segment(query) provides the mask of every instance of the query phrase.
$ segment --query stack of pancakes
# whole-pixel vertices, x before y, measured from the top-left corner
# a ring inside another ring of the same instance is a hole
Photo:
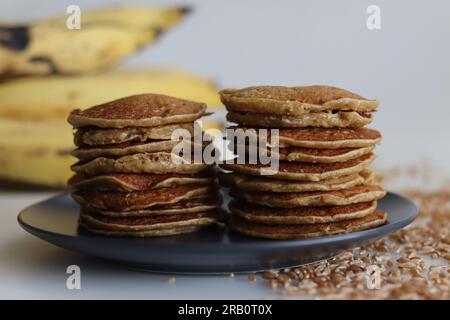
[[[264,175],[266,166],[258,163],[250,164],[247,156],[245,163],[226,163],[221,167],[232,172],[221,172],[219,179],[223,185],[230,187],[230,195],[234,198],[229,205],[231,213],[230,225],[232,229],[250,236],[279,239],[299,238],[357,231],[381,225],[386,222],[386,213],[377,210],[377,200],[384,196],[385,192],[380,186],[379,176],[368,168],[375,157],[372,151],[381,138],[379,131],[362,127],[372,122],[372,113],[378,108],[378,102],[341,89],[324,86],[292,87],[275,87],[266,86],[246,88],[239,90],[227,89],[220,92],[222,101],[228,110],[227,119],[249,134],[258,135],[258,129],[267,128],[279,129],[278,150],[269,147],[269,154],[279,160],[279,168],[274,175]]]
[[[67,120],[76,128],[74,141],[77,147],[72,154],[80,160],[71,167],[75,174],[69,181],[69,185],[74,189],[72,196],[82,207],[79,225],[93,232],[106,235],[161,236],[193,232],[206,225],[214,223],[216,218],[216,208],[220,205],[221,201],[210,165],[188,161],[184,157],[172,155],[172,148],[181,141],[171,141],[172,132],[177,129],[183,129],[192,134],[194,130],[194,122],[205,113],[206,106],[203,104],[157,94],[143,94],[120,99],[84,110],[73,110]]]

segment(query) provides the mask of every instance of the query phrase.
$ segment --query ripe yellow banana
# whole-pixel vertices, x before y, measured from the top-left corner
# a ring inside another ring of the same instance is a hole
[[[76,108],[84,108],[126,96],[143,93],[159,93],[206,103],[210,106],[219,106],[220,102],[216,88],[210,80],[182,71],[171,69],[148,69],[136,71],[131,70],[125,71],[116,71],[99,74],[92,74],[74,77],[56,76],[25,78],[21,78],[2,83],[0,83],[0,117],[28,119],[66,118],[69,112]]]
[[[41,21],[31,25],[16,26],[0,25],[0,75],[43,75],[56,73],[71,74],[77,74],[108,69],[115,65],[120,59],[153,42],[158,35],[181,20],[187,9],[182,7],[168,8],[136,7],[123,7],[81,12],[81,30],[69,30],[66,26],[66,16]]]
[[[0,118],[0,178],[16,182],[54,187],[64,187],[71,174],[69,166],[77,161],[68,154],[73,147],[72,138],[72,131],[70,125],[61,119],[41,121],[19,120]]]

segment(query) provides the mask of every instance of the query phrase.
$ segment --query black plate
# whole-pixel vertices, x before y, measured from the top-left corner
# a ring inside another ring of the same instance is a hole
[[[127,237],[113,238],[94,235],[77,229],[79,206],[66,194],[55,197],[24,209],[18,216],[19,224],[28,232],[44,240],[61,247],[90,255],[115,261],[134,268],[163,272],[204,273],[245,272],[290,267],[324,259],[337,254],[344,249],[355,247],[374,241],[411,223],[418,214],[418,208],[409,200],[393,193],[389,194],[378,203],[379,209],[388,212],[388,221],[385,225],[365,231],[299,240],[268,240],[246,237],[227,230],[225,227],[215,226],[204,229],[199,232],[190,234],[156,238],[137,238]]]

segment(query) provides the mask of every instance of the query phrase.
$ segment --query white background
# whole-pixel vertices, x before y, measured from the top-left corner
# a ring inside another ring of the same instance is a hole
[[[372,126],[382,131],[384,138],[381,146],[377,148],[379,166],[401,165],[425,159],[450,174],[450,155],[448,139],[450,135],[450,2],[442,0],[397,1],[364,0],[330,1],[263,1],[259,0],[211,1],[134,1],[134,3],[171,4],[191,4],[195,10],[181,24],[162,36],[156,44],[127,59],[121,66],[164,65],[176,66],[211,77],[221,87],[238,87],[263,84],[286,85],[325,84],[342,87],[371,98],[377,98],[381,104]],[[56,248],[25,235],[15,223],[15,215],[20,208],[46,195],[1,192],[2,214],[0,259],[0,297],[157,297],[202,297],[206,291],[209,298],[222,297],[262,297],[269,290],[247,285],[245,279],[201,278],[184,277],[171,287],[164,283],[165,276],[154,276],[118,270],[107,265]],[[81,10],[121,1],[35,1],[1,0],[0,5],[0,19],[29,21],[52,14],[63,14],[68,4],[81,5]],[[82,264],[89,281],[82,293],[67,292],[64,286],[64,267],[72,263]],[[382,30],[371,31],[366,28],[366,9],[371,3],[381,7]],[[188,287],[199,288],[194,292]]]

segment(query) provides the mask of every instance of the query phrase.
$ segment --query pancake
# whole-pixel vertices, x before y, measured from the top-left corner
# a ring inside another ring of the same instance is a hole
[[[360,157],[373,151],[374,146],[368,146],[370,147],[356,148],[325,149],[320,149],[297,147],[287,147],[279,148],[277,153],[268,148],[259,151],[267,152],[268,155],[276,157],[280,160],[289,161],[294,161],[316,163],[330,163],[343,162]],[[237,154],[240,146],[236,146],[234,150]],[[247,155],[249,151],[249,146],[245,147]]]
[[[161,140],[163,141],[149,141],[145,143],[133,142],[126,142],[112,145],[102,146],[94,146],[90,147],[78,148],[72,151],[71,155],[77,158],[82,160],[86,160],[93,159],[99,157],[106,157],[113,158],[140,153],[170,152],[174,149],[173,148],[181,141]]]
[[[314,85],[313,86],[293,87],[271,86],[265,86],[251,87],[240,89],[226,89],[219,92],[222,102],[228,110],[239,112],[274,114],[287,115],[302,115],[310,113],[326,111],[345,110],[372,112],[376,110],[379,104],[377,100],[369,100],[361,96],[342,89],[328,86]]]
[[[69,186],[75,189],[107,190],[114,191],[130,192],[133,191],[141,191],[154,189],[174,187],[183,185],[194,184],[209,184],[214,182],[214,176],[212,176],[211,172],[206,171],[198,173],[182,175],[178,174],[132,174],[111,173],[97,176],[84,176],[83,174],[77,173],[68,180]]]
[[[94,146],[90,146],[76,149],[71,152],[72,155],[82,161],[86,161],[100,157],[114,158],[141,153],[149,153],[166,152],[170,153],[178,144],[183,143],[183,146],[189,150],[196,150],[193,148],[202,148],[206,147],[206,143],[203,147],[201,144],[194,144],[193,142],[180,140],[176,141],[168,140],[162,140],[160,141],[147,141],[146,143],[134,142],[126,142],[112,145]]]
[[[101,229],[91,226],[83,221],[80,221],[79,224],[80,227],[90,232],[101,235],[108,236],[115,236],[122,237],[126,236],[133,237],[150,237],[169,236],[190,233],[192,233],[197,231],[202,227],[196,226],[179,227],[164,229],[158,229],[143,231],[113,231]]]
[[[72,111],[68,118],[69,123],[76,128],[87,126],[94,126],[102,128],[148,127],[159,126],[169,124],[192,122],[199,118],[205,113],[206,107],[205,103],[199,103],[158,94],[141,94],[123,98],[102,104],[83,110],[77,109]]]
[[[233,214],[230,223],[231,229],[243,234],[255,237],[274,239],[295,239],[320,236],[354,232],[373,228],[381,225],[385,223],[387,218],[387,213],[381,211],[377,211],[361,218],[321,224],[278,225],[272,225],[250,222]]]
[[[183,129],[188,130],[192,135],[194,130],[194,123],[180,123],[154,127],[127,127],[119,129],[104,129],[93,127],[83,127],[76,131],[74,135],[74,144],[80,147],[88,145],[93,146],[123,143],[126,142],[144,142],[148,140],[170,140],[173,131],[177,129]]]
[[[228,112],[226,117],[228,121],[240,124],[246,126],[252,126],[276,128],[310,127],[309,126],[326,128],[337,127],[362,127],[372,122],[372,117],[370,113],[363,112],[349,111],[323,112],[310,113],[300,116],[291,116],[271,114],[255,113],[247,113],[232,111]]]
[[[71,167],[74,172],[90,175],[96,175],[106,173],[152,173],[156,174],[177,173],[185,173],[187,174],[199,172],[212,166],[204,163],[186,163],[184,159],[173,154],[165,152],[159,152],[155,153],[139,153],[125,156],[115,159],[100,157],[88,162],[78,162]],[[177,161],[173,162],[172,157],[174,157]]]
[[[264,177],[275,179],[295,180],[306,181],[318,181],[340,177],[348,175],[356,174],[367,168],[372,163],[375,158],[373,152],[355,159],[349,160],[344,162],[336,163],[329,163],[323,164],[300,162],[294,162],[280,161],[278,171],[272,175],[265,175]],[[229,164],[225,163],[220,165],[223,169],[235,171],[234,172],[251,175],[260,176],[264,169],[270,167],[259,164]]]
[[[379,186],[375,185],[361,185],[346,189],[333,191],[315,192],[281,193],[263,192],[245,191],[234,188],[230,190],[230,196],[242,200],[252,203],[271,207],[284,208],[292,208],[304,206],[332,206],[336,205],[338,206],[377,200],[385,196],[386,192]]]
[[[102,210],[113,211],[131,211],[150,208],[154,206],[177,203],[183,200],[191,199],[203,195],[211,194],[218,188],[214,185],[207,186],[203,185],[188,185],[176,187],[160,189],[156,192],[153,190],[124,193],[109,191],[83,190],[79,190],[72,193],[73,199],[82,205]]]
[[[80,215],[80,226],[94,233],[112,236],[135,236],[139,237],[156,236],[165,236],[193,232],[198,230],[202,227],[215,223],[215,211],[210,211],[183,215],[163,216],[127,218],[113,218],[100,216],[87,211],[82,211]]]
[[[158,205],[145,209],[130,211],[109,211],[90,208],[88,209],[91,211],[104,216],[115,217],[132,217],[162,215],[182,214],[202,212],[213,210],[221,206],[222,202],[222,197],[218,194],[213,194],[211,195],[205,195],[186,200],[182,200],[174,204]]]
[[[327,180],[317,181],[319,182],[299,181],[292,181],[280,180],[233,173],[219,173],[219,180],[222,185],[249,191],[291,192],[325,191],[340,190],[349,188],[363,184],[376,184],[380,182],[376,173],[372,171],[364,171],[357,174],[349,175]]]
[[[241,217],[249,221],[267,224],[308,224],[327,223],[345,220],[360,218],[372,213],[376,210],[377,205],[375,201],[339,206],[327,206],[305,207],[286,209],[274,208],[252,204],[234,200],[229,203],[229,208],[232,213]]]
[[[199,226],[214,223],[216,214],[215,211],[211,211],[178,215],[162,216],[140,217],[114,218],[100,215],[84,210],[82,210],[80,214],[80,219],[85,223],[96,228],[114,231],[144,231],[162,229],[169,229],[178,227],[195,226]]]
[[[360,157],[369,153],[373,151],[374,147],[354,148],[328,149],[316,149],[296,147],[280,148],[278,154],[280,160],[295,161],[317,163],[330,163],[343,162]]]
[[[279,143],[280,147],[296,147],[313,148],[317,149],[321,148],[328,149],[351,148],[360,148],[374,146],[381,141],[381,135],[379,131],[367,128],[291,128],[281,128],[279,131]],[[235,129],[240,128],[251,134],[254,132],[245,130],[248,128],[242,127],[232,126],[231,129]],[[270,131],[268,140],[270,142]]]

